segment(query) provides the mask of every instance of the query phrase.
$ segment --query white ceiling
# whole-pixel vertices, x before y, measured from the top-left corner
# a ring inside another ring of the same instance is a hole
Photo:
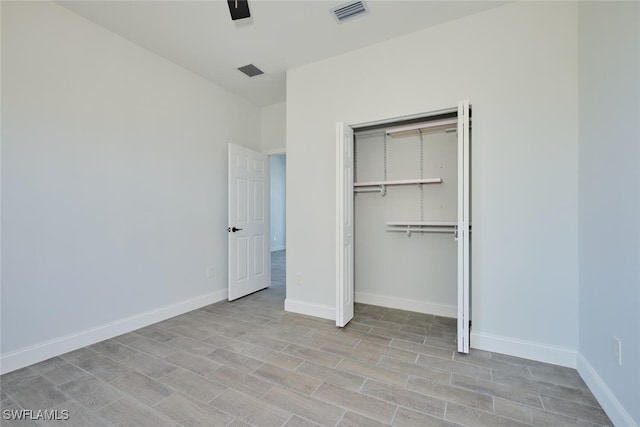
[[[59,4],[119,35],[195,73],[260,106],[271,105],[285,100],[285,70],[317,61],[428,27],[502,5],[506,1],[429,1],[398,1],[368,0],[369,14],[341,24],[336,23],[330,9],[346,1],[331,1],[297,0],[293,1],[249,0],[251,18],[232,22],[226,0],[116,1],[69,1],[59,0]],[[252,63],[264,71],[265,75],[249,79],[235,68]]]

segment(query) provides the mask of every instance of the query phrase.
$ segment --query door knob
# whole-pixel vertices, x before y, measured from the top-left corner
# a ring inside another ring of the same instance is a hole
[[[235,232],[243,230],[241,228],[237,228],[234,226],[235,227],[230,227],[228,228],[228,232]]]

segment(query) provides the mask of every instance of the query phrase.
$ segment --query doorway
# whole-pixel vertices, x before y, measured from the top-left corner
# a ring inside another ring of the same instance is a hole
[[[284,296],[286,285],[286,154],[277,154],[269,156],[270,166],[270,228],[271,232],[270,237],[271,265],[271,286],[277,288],[282,291]]]

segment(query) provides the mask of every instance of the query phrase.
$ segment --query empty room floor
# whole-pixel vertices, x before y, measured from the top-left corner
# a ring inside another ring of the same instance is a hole
[[[455,320],[399,310],[357,304],[355,319],[343,330],[330,321],[284,312],[284,252],[274,253],[273,286],[234,302],[220,302],[121,336],[0,376],[2,411],[24,409],[69,411],[68,421],[1,421],[3,426],[59,425],[64,426],[109,426],[113,425],[168,426],[387,426],[611,426],[610,421],[575,370],[473,349],[468,356],[455,352]]]

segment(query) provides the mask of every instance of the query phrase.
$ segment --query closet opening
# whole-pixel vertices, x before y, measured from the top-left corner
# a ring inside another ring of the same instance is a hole
[[[338,150],[339,173],[345,176],[339,185],[343,190],[341,208],[344,212],[338,237],[340,254],[338,279],[348,288],[350,279],[353,284],[352,301],[457,319],[458,333],[458,351],[468,352],[469,343],[470,259],[470,110],[466,101],[457,108],[416,117],[342,128],[342,148]],[[346,313],[338,326],[344,326],[349,313],[348,289],[341,292],[338,284],[338,315]]]

